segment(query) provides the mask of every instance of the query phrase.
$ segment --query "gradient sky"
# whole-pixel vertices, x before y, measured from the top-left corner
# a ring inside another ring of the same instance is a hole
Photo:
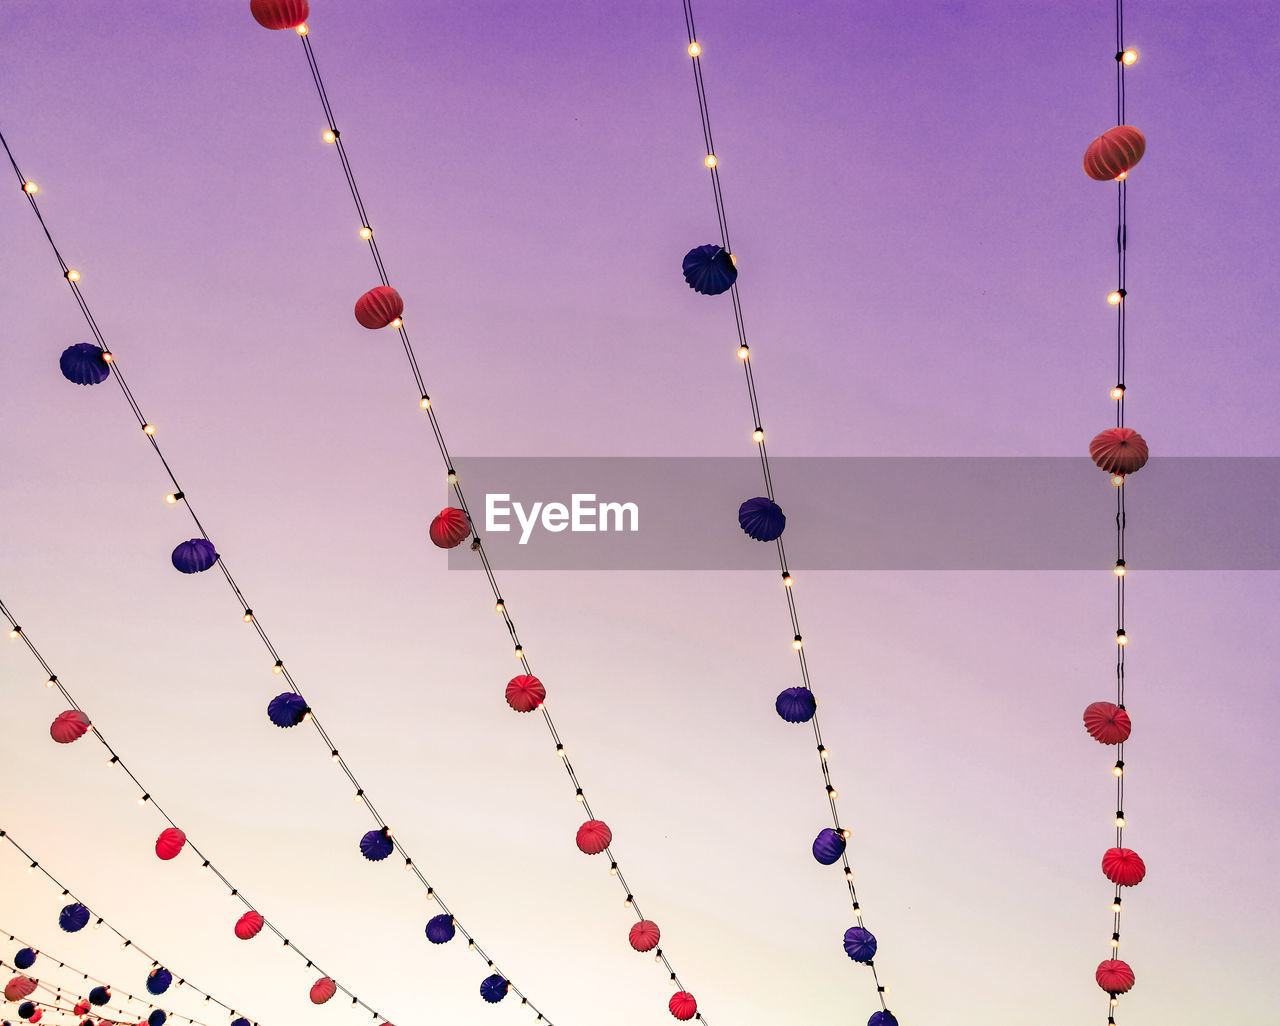
[[[668,1023],[666,973],[625,944],[631,917],[605,867],[573,847],[580,815],[545,732],[501,700],[514,663],[480,575],[451,571],[425,531],[447,494],[396,338],[356,326],[352,302],[376,282],[296,37],[259,29],[243,4],[5,2],[0,9],[0,126],[40,194],[42,209],[197,511],[343,752],[442,895],[503,968],[558,1025]],[[1112,4],[698,1],[699,37],[765,423],[775,455],[1077,455],[1112,418],[1114,191],[1083,176],[1083,147],[1113,122]],[[316,1],[311,40],[458,467],[470,456],[745,455],[751,428],[727,303],[690,293],[679,260],[716,230],[679,3]],[[15,187],[0,205],[1,596],[104,732],[187,831],[311,956],[395,1022],[530,1023],[514,1001],[486,1007],[476,993],[485,966],[459,944],[434,949],[421,933],[434,908],[394,865],[364,863],[356,843],[370,823],[312,734],[272,728],[264,712],[279,682],[220,579],[176,575],[167,557],[191,527],[115,388],[76,389],[57,373],[57,354],[89,336],[35,221]],[[1096,573],[808,573],[795,591],[877,962],[903,1026],[1105,1022],[1092,970],[1108,950],[1110,889],[1097,865],[1112,836],[1110,754],[1084,734],[1080,710],[1113,694],[1111,487],[1098,475]],[[512,611],[597,812],[610,822],[627,877],[710,1023],[863,1022],[877,1005],[869,973],[840,950],[851,916],[838,870],[816,865],[808,845],[828,819],[810,739],[773,715],[773,695],[797,681],[775,573],[500,573]],[[1117,1016],[1124,1026],[1229,1018],[1237,1026],[1274,1023],[1276,934],[1275,573],[1142,573],[1143,527],[1169,513],[1143,504],[1140,476],[1130,491],[1128,841],[1148,861],[1148,879],[1125,900],[1124,953],[1139,981]],[[1129,419],[1159,456],[1279,455],[1275,201],[1280,40],[1271,3],[1129,1],[1129,117],[1150,143],[1129,187]],[[1,824],[86,900],[168,964],[262,1022],[367,1023],[367,1015],[306,1001],[313,975],[277,946],[234,939],[235,907],[189,855],[163,865],[150,853],[162,823],[90,744],[53,746],[46,727],[62,707],[25,651],[4,643]],[[123,988],[141,990],[148,965],[99,934],[60,934],[61,896],[0,847],[0,926]]]

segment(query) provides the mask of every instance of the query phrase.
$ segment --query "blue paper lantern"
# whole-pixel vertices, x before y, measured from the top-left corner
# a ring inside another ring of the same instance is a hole
[[[26,1001],[20,1004],[18,1012],[21,1019],[30,1019],[36,1010],[35,1004],[30,1001]]]
[[[196,538],[180,544],[174,549],[171,558],[173,566],[182,573],[191,574],[205,571],[211,568],[218,559],[218,555],[212,543],[205,538]]]
[[[270,701],[268,707],[268,714],[272,723],[281,728],[287,728],[298,725],[310,710],[302,696],[294,692],[286,692],[277,696]]]
[[[768,542],[774,541],[781,536],[785,528],[786,518],[780,506],[766,497],[756,497],[743,502],[739,509],[738,517],[741,528],[750,537],[757,541]]]
[[[898,1026],[898,1020],[891,1012],[882,1010],[874,1013],[868,1020],[868,1026]]]
[[[394,844],[387,828],[370,830],[362,837],[359,847],[363,856],[370,861],[380,861],[386,859],[394,849]]]
[[[59,925],[65,932],[77,932],[86,926],[90,918],[90,912],[83,904],[73,903],[64,907],[59,914]]]
[[[250,1022],[245,1018],[241,1017],[232,1021],[231,1026],[251,1026]]]
[[[68,380],[82,386],[94,385],[106,380],[110,373],[110,366],[104,358],[103,350],[97,345],[90,343],[79,343],[69,347],[61,354],[59,363],[62,374]]]
[[[436,944],[448,943],[455,935],[455,928],[453,917],[447,914],[441,914],[431,918],[426,927],[426,935],[429,941]]]
[[[161,967],[153,970],[149,973],[145,985],[148,992],[153,995],[159,995],[165,993],[171,984],[173,975],[166,969]]]
[[[37,953],[32,948],[23,948],[14,955],[14,964],[16,969],[24,970],[32,966],[35,962]]]
[[[106,1005],[110,1001],[111,997],[110,991],[105,986],[98,986],[91,990],[89,996],[90,1003],[96,1006]]]
[[[843,944],[846,952],[853,961],[863,963],[870,963],[876,953],[877,947],[876,937],[866,929],[856,926],[850,928],[845,932]]]
[[[693,248],[683,259],[683,273],[686,281],[695,291],[705,295],[717,295],[728,291],[736,281],[738,271],[730,255],[719,245],[710,244]]]
[[[500,975],[494,974],[483,980],[480,986],[480,993],[485,1002],[496,1003],[502,1000],[507,995],[508,981]]]
[[[149,1015],[147,1019],[148,1026],[163,1026],[167,1018],[166,1013],[160,1009],[154,1009]]]
[[[825,828],[820,831],[812,845],[812,852],[815,859],[823,865],[831,865],[839,861],[846,848],[846,840],[841,833],[831,828]]]
[[[816,710],[816,698],[810,689],[802,686],[796,686],[784,690],[776,697],[775,708],[779,716],[789,723],[807,723],[813,716]]]

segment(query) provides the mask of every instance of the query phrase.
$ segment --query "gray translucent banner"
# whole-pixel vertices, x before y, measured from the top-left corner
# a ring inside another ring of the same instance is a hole
[[[783,539],[792,570],[1080,570],[1110,567],[1114,553],[1116,488],[1086,457],[771,458],[775,494],[788,519]],[[455,460],[479,534],[497,569],[702,570],[776,569],[775,546],[749,540],[737,524],[738,504],[763,492],[760,462],[753,458],[541,458],[460,457]],[[1274,570],[1280,568],[1280,545],[1275,527],[1280,500],[1280,457],[1162,457],[1128,478],[1124,487],[1127,517],[1126,560],[1134,568],[1170,570]],[[450,552],[449,568],[474,571],[480,566],[465,544]]]

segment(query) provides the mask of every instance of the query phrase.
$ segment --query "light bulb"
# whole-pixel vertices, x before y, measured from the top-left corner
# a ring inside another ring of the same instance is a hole
[[[1111,476],[1111,483],[1116,487],[1122,487],[1124,483],[1124,474],[1118,473]]]
[[[34,181],[26,180],[23,185],[23,191],[30,195],[33,195],[39,192],[39,187]]]
[[[514,650],[514,656],[517,660],[522,659],[524,654],[522,646],[517,645]]]
[[[74,269],[69,269],[65,272],[65,276],[70,282],[75,282],[79,281],[81,277],[80,272]]]
[[[818,752],[821,759],[825,761],[828,757],[829,751],[824,745],[818,745]]]
[[[1128,170],[1124,170],[1115,176],[1113,180],[1118,182],[1123,181],[1127,178],[1128,174]]]
[[[450,467],[447,472],[447,481],[449,485],[455,485],[458,479],[456,472]]]
[[[631,908],[633,903],[633,898],[631,894],[628,894],[624,901],[624,907]]]
[[[398,329],[403,326],[403,321],[401,317],[396,317],[391,321],[389,326]]]
[[[556,753],[558,757],[562,759],[566,757],[565,750],[563,744],[557,744],[556,749]]]
[[[1125,818],[1122,813],[1117,813],[1115,820],[1115,825],[1120,828],[1123,828],[1126,824]]]
[[[714,154],[708,154],[704,159],[704,164],[708,169],[712,169],[716,167],[719,162]]]
[[[341,761],[341,757],[339,751],[336,749],[332,749],[330,758],[332,762],[336,764]]]
[[[617,876],[618,874],[618,867],[616,862],[612,862],[610,869],[610,875]]]
[[[208,860],[204,860],[200,867],[200,871],[206,871],[210,868],[210,864]]]
[[[845,876],[847,881],[852,881],[854,878],[853,870],[850,868],[845,869]]]
[[[1122,384],[1118,384],[1111,389],[1110,393],[1111,399],[1118,400],[1124,397],[1125,391],[1125,386]]]
[[[406,859],[405,863],[405,867],[406,871],[411,871],[413,867],[412,859]]]
[[[1119,913],[1121,910],[1121,902],[1120,898],[1116,898],[1113,902],[1111,908],[1114,913]]]
[[[1118,559],[1114,568],[1114,572],[1117,577],[1124,577],[1127,571],[1125,560],[1122,559]]]
[[[372,238],[372,229],[367,225],[361,227],[359,231],[360,238],[367,241]]]
[[[1124,629],[1117,630],[1116,639],[1117,644],[1122,646],[1127,644],[1128,639]]]
[[[1123,761],[1117,761],[1113,768],[1113,775],[1120,778],[1124,772],[1124,765]]]
[[[434,900],[434,891],[432,888],[428,888],[426,895],[427,900]]]
[[[846,828],[841,830],[841,836],[846,840],[851,839],[851,831]]]
[[[757,426],[753,432],[752,437],[755,442],[759,443],[763,441],[764,437],[764,432],[762,427]]]
[[[46,680],[45,684],[46,688],[50,688],[54,687],[57,682],[55,677],[51,677]]]
[[[356,803],[363,803],[363,789],[357,791],[352,800]]]
[[[505,610],[505,606],[504,602],[500,599],[498,599],[494,606],[494,611],[500,614]]]
[[[253,612],[251,609],[245,609],[242,618],[243,622],[248,623],[252,623],[254,619]]]
[[[1108,304],[1114,306],[1118,306],[1122,301],[1125,295],[1125,290],[1114,290],[1108,294],[1107,299]]]
[[[1110,1006],[1114,1008],[1118,1005],[1118,999],[1114,996],[1110,998]]]
[[[575,800],[580,803],[585,803],[585,797],[583,792],[581,788],[576,789]]]
[[[427,395],[423,395],[420,399],[419,405],[422,410],[429,410],[431,406],[431,400]]]
[[[276,674],[282,674],[284,669],[284,665],[282,660],[277,660],[273,666],[272,672]]]
[[[118,763],[118,756],[113,754],[111,758],[107,761],[106,766],[110,767]]]
[[[750,355],[750,351],[748,345],[741,345],[737,351],[737,355],[740,360],[747,360]]]
[[[175,504],[186,496],[180,491],[166,495],[165,501],[169,504]]]
[[[1130,67],[1136,64],[1139,55],[1135,49],[1129,48],[1124,51],[1120,56],[1121,62],[1126,66]]]
[[[114,358],[113,354],[108,351],[103,351],[102,358],[105,363],[109,363],[113,362]]]
[[[337,133],[331,129],[327,129],[323,132],[322,137],[325,143],[331,144],[336,143]]]
[[[688,53],[691,58],[696,58],[702,55],[702,49],[699,43],[695,41],[689,43],[687,50]]]
[[[141,806],[147,803],[149,799],[149,794],[144,794],[137,799],[137,805]]]
[[[797,650],[801,649],[803,645],[803,641],[801,635],[797,634],[793,640],[793,648]]]
[[[144,433],[150,436],[154,436],[156,432],[155,426],[149,423],[144,424],[142,429]]]
[[[829,798],[833,800],[838,798],[839,794],[837,790],[831,785],[827,785],[827,791]]]
[[[295,30],[299,36],[306,36],[310,30],[305,22],[295,27]]]
[[[21,633],[21,627],[16,625],[10,630],[9,635],[10,639],[16,639],[20,637]]]
[[[27,869],[28,872],[32,872],[36,869],[38,865],[36,862],[32,862]]]
[[[793,584],[793,579],[789,572],[784,571],[782,575],[782,580],[785,587],[790,588]]]

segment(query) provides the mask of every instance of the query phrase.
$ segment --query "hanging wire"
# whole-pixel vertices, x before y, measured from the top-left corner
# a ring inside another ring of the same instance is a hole
[[[186,491],[181,486],[156,437],[156,430],[145,417],[104,337],[99,329],[79,286],[79,275],[66,263],[49,230],[40,211],[34,192],[26,187],[29,181],[21,171],[4,135],[0,131],[0,142],[49,243],[98,346],[111,366],[112,374],[170,481],[174,490],[169,497],[171,503],[184,505],[201,537],[213,544],[208,533],[196,512]],[[552,1023],[505,974],[497,968],[494,961],[464,927],[438,894],[400,839],[392,834],[388,823],[378,810],[345,759],[340,757],[340,749],[308,704],[305,716],[322,740],[326,751],[348,779],[360,804],[367,808],[380,829],[386,833],[411,875],[425,889],[428,899],[437,900],[443,913],[452,916],[458,933],[467,939],[469,948],[485,961],[488,968],[506,980],[508,991],[521,997],[521,1004],[535,1012],[540,1022]],[[272,668],[298,697],[303,697],[294,678],[226,563],[225,558],[219,553],[216,564],[236,599],[244,621],[252,626],[274,662]],[[339,983],[337,988],[378,1019],[379,1013]],[[53,682],[63,690],[48,665],[28,641],[28,646],[37,657]],[[405,347],[410,356],[416,380],[422,381],[405,334]],[[287,947],[293,945],[272,923],[268,924]],[[22,635],[21,628],[9,617],[15,636]],[[437,426],[436,433],[442,452],[448,454]],[[363,218],[363,208],[351,178],[352,188]],[[379,264],[375,241],[371,236],[370,241]],[[335,141],[341,148],[341,141],[334,128]],[[422,392],[422,404],[427,402],[425,388]],[[310,44],[304,35],[303,41],[310,53]],[[218,872],[219,878],[229,885],[229,881]],[[343,154],[344,167],[349,167]],[[233,897],[239,893],[232,887]],[[431,413],[433,426],[436,417]]]
[[[722,246],[727,253],[731,253],[728,224],[718,156],[714,146],[707,96],[702,67],[703,48],[697,38],[692,0],[682,0],[687,34],[688,52],[691,60],[707,158]],[[762,431],[764,422],[762,417],[737,280],[729,288],[738,346],[738,357],[743,367],[753,427],[760,433],[757,444],[766,496],[776,502],[767,449]],[[789,570],[784,542],[779,537],[775,544],[802,685],[808,690],[813,691],[796,604],[794,580]],[[829,751],[824,744],[816,710],[811,721],[823,784],[830,809],[833,828],[839,833],[844,833],[837,804],[838,792],[832,782],[829,764]],[[841,859],[853,912],[859,927],[865,927],[863,911],[856,888],[847,846]],[[887,1012],[886,995],[889,988],[881,982],[875,960],[866,963],[871,970],[882,1010]]]
[[[92,908],[78,897],[5,830],[0,829],[0,839],[6,841],[29,861],[28,871],[33,872],[38,871],[61,890],[62,895],[85,907],[95,921],[93,929],[106,928],[123,942],[122,947],[135,951],[152,963],[152,968],[159,968],[163,963],[149,953],[138,943],[104,918],[93,913]],[[225,1009],[234,1017],[238,1014],[235,1008],[196,985],[188,982],[182,977],[180,985],[185,984],[201,996]],[[10,940],[17,939],[10,933]],[[105,985],[105,981],[94,981]],[[8,932],[0,928],[0,933]],[[93,979],[86,974],[85,979]],[[253,1020],[253,1026],[259,1025]]]

